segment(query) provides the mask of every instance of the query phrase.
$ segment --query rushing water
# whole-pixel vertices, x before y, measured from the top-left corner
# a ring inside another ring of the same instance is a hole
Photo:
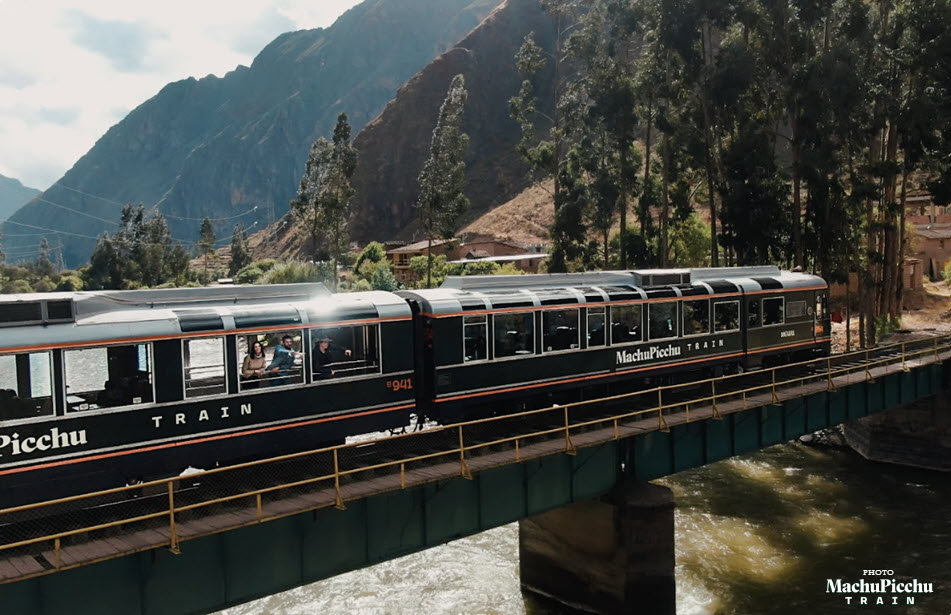
[[[850,451],[786,444],[670,477],[662,482],[673,490],[676,498],[677,611],[679,615],[726,615],[812,613],[896,613],[924,615],[951,613],[951,527],[949,520],[950,475],[867,462]],[[296,614],[463,615],[563,615],[569,611],[521,594],[518,577],[518,525],[513,524],[447,545],[323,581],[228,610],[227,615]],[[867,606],[846,603],[844,596],[826,593],[827,578],[857,583],[865,569],[893,569],[897,578],[934,583],[934,594],[917,596],[915,605],[892,606],[890,594],[885,599],[887,606],[876,606],[872,595]]]

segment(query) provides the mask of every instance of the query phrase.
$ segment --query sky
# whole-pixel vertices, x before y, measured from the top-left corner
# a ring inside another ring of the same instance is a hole
[[[359,0],[87,0],[0,0],[0,174],[20,180],[24,185],[43,190],[59,179],[108,129],[138,105],[155,95],[165,84],[190,77],[222,76],[240,64],[248,65],[262,48],[282,32],[327,26]]]

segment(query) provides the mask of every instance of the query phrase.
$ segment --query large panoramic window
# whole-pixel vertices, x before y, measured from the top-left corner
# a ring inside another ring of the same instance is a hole
[[[677,306],[676,302],[662,302],[648,305],[649,329],[649,339],[652,340],[674,337],[678,336],[677,327]]]
[[[575,349],[579,347],[579,330],[578,326],[579,316],[579,310],[575,308],[562,310],[546,310],[542,314],[543,335],[542,333],[543,348],[545,352]]]
[[[730,301],[726,302],[714,302],[714,330],[717,332],[734,331],[739,329],[739,301]]]
[[[225,372],[225,350],[223,337],[207,338],[183,340],[183,358],[185,397],[189,398],[226,393]]]
[[[321,379],[359,376],[379,373],[380,367],[378,337],[378,324],[333,327],[315,329],[312,333],[312,367],[315,380]]]
[[[641,325],[641,313],[642,309],[640,305],[611,306],[611,344],[618,344],[638,342],[643,340]]]
[[[51,353],[45,352],[0,356],[0,421],[34,418],[53,415]]]
[[[303,383],[303,332],[299,330],[287,330],[244,335],[239,336],[237,346],[239,362],[239,390],[247,390],[267,386],[283,386]],[[285,343],[284,338],[289,338]]]
[[[68,410],[73,411],[144,404],[153,402],[151,356],[151,346],[147,344],[130,345],[64,350],[65,378]]]
[[[710,333],[709,300],[704,299],[702,300],[689,300],[683,302],[683,335],[686,336]]]
[[[493,315],[494,341],[495,358],[500,358],[521,355],[534,354],[534,324],[533,313],[505,314]]]

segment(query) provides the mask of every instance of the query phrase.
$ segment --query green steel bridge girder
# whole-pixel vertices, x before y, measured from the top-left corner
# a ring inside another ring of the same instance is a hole
[[[99,615],[103,613],[157,615],[214,611],[435,546],[575,502],[607,494],[625,471],[639,480],[650,480],[787,441],[814,430],[839,424],[935,394],[947,383],[950,370],[936,363],[831,391],[705,420],[675,426],[668,432],[657,431],[576,451],[576,455],[561,454],[485,471],[468,480],[461,477],[347,503],[347,510],[324,509],[184,542],[179,555],[159,549],[0,586],[0,615]]]
[[[345,511],[328,508],[183,542],[180,554],[158,549],[0,586],[0,615],[103,615],[161,615],[214,611],[435,546],[575,502],[606,494],[618,481],[620,468],[617,441],[577,451],[577,455],[556,455],[478,473],[471,479],[460,478],[392,492],[348,503]]]

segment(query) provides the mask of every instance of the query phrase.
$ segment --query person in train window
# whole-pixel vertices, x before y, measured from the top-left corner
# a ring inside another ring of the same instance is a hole
[[[329,337],[324,336],[319,339],[314,354],[314,368],[315,374],[322,378],[330,377],[336,374],[329,366],[334,360],[332,352],[330,348],[332,341]],[[350,357],[352,352],[348,349],[343,349],[343,355]]]
[[[293,338],[289,335],[283,335],[281,345],[276,348],[272,360],[267,369],[272,379],[271,386],[279,386],[288,383],[288,376],[293,369],[295,358],[304,354],[294,350],[293,345]]]
[[[245,388],[257,388],[259,384],[258,380],[264,375],[266,367],[266,359],[263,346],[260,341],[255,341],[252,345],[248,354],[244,358],[241,371],[242,383]]]

